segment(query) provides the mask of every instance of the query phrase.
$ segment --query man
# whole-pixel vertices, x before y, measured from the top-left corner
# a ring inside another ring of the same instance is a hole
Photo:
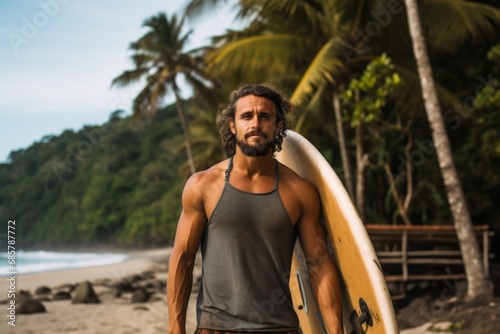
[[[219,132],[225,147],[231,157],[202,172],[193,175],[186,184],[182,198],[183,209],[179,221],[173,249],[170,259],[167,286],[170,334],[185,333],[186,312],[192,285],[192,274],[196,253],[201,244],[203,260],[202,276],[197,305],[197,334],[234,333],[299,333],[299,322],[292,304],[288,283],[293,250],[297,235],[307,260],[313,291],[320,307],[329,334],[342,333],[341,300],[338,276],[325,247],[325,232],[320,223],[320,199],[313,185],[274,159],[274,152],[280,150],[288,126],[286,115],[292,108],[292,104],[279,92],[262,85],[246,85],[231,93],[229,104],[222,112]]]

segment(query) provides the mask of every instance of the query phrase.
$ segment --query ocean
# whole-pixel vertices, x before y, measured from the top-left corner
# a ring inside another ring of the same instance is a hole
[[[88,267],[118,263],[123,261],[129,257],[125,254],[107,253],[91,253],[69,252],[57,252],[38,250],[40,251],[23,251],[21,250],[16,252],[15,257],[17,274],[28,274],[67,269]],[[9,267],[7,252],[2,252],[0,255],[0,276],[5,276],[8,272],[12,272]]]

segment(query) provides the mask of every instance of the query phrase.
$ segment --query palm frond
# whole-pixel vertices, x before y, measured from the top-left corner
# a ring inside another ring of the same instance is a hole
[[[138,81],[144,76],[148,74],[150,70],[149,68],[145,67],[140,67],[142,68],[138,68],[131,70],[127,70],[125,71],[120,75],[112,80],[111,86],[123,87]]]
[[[313,110],[317,110],[319,105],[320,105],[320,101],[322,97],[325,93],[325,88],[330,86],[324,85],[317,89],[314,94],[305,108],[301,108],[302,112],[296,118],[294,125],[294,130],[300,133],[302,132],[305,126],[304,125],[307,120],[309,115]]]
[[[237,14],[237,18],[250,18],[254,21],[263,22],[273,32],[285,31],[289,32],[294,31],[296,32],[301,31],[302,35],[314,33],[316,35],[324,34],[325,23],[331,22],[331,17],[325,20],[325,10],[324,6],[333,1],[301,0],[290,0],[286,1],[278,0],[240,0],[240,8]],[[301,25],[296,23],[301,21]]]
[[[322,47],[311,62],[307,69],[304,73],[291,98],[292,102],[297,105],[302,105],[313,95],[316,89],[328,83],[335,84],[336,80],[335,78],[345,69],[345,64],[339,54],[343,41],[338,38],[332,38]]]
[[[426,40],[432,47],[436,49],[450,52],[455,50],[464,42],[469,38],[478,39],[498,32],[500,20],[500,10],[492,6],[471,1],[457,0],[426,0],[422,2],[421,15],[422,24],[426,32]]]
[[[204,15],[212,13],[216,10],[221,6],[226,4],[229,2],[226,0],[189,0],[191,1],[186,1],[184,6],[182,10],[183,14],[190,19],[196,19]]]
[[[151,54],[140,53],[136,53],[131,56],[131,58],[133,62],[137,68],[147,68],[156,61],[157,61],[157,57]]]
[[[360,30],[363,30],[367,23],[374,20],[374,12],[377,13],[381,10],[387,11],[389,1],[385,0],[369,0],[371,1],[363,0],[356,1],[348,0],[334,0],[333,11],[337,17],[337,29],[342,30],[353,39],[359,39],[357,36]]]
[[[273,72],[271,71],[284,72],[290,69],[295,61],[300,58],[301,52],[292,52],[301,50],[301,45],[298,39],[291,35],[263,34],[228,43],[208,53],[207,60],[209,70],[215,73],[223,73],[227,71],[243,71],[251,77],[252,75]]]
[[[137,116],[146,114],[150,114],[151,107],[150,105],[150,101],[151,87],[147,86],[145,86],[134,99],[133,102],[133,115],[137,117]]]
[[[148,78],[148,85],[151,90],[149,98],[150,111],[154,114],[156,110],[158,104],[161,100],[167,93],[167,85],[169,81],[173,81],[175,76],[170,73],[167,68],[162,68],[156,73]]]

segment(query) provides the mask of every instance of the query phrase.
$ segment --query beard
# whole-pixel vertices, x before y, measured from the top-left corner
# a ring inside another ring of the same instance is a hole
[[[237,140],[237,144],[240,148],[243,154],[250,157],[259,157],[267,155],[269,151],[273,146],[273,143],[268,143],[257,145],[250,145],[244,142]]]
[[[243,141],[236,139],[236,143],[241,150],[244,155],[251,157],[261,157],[267,155],[269,151],[273,148],[274,144],[274,142],[269,142],[261,144],[254,145],[250,145]],[[247,134],[249,135],[245,135],[245,139],[246,138],[252,134]],[[267,139],[267,135],[263,134],[262,135]]]

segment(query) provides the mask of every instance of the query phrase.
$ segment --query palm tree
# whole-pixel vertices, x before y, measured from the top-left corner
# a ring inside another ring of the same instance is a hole
[[[482,264],[478,244],[473,230],[471,218],[454,162],[450,144],[443,119],[433,77],[432,70],[429,59],[420,21],[417,0],[405,0],[409,27],[422,90],[422,94],[429,123],[432,130],[432,136],[445,186],[447,195],[462,253],[468,283],[468,287],[466,299],[470,300],[482,295],[492,295],[492,286],[487,277]]]
[[[177,114],[183,130],[185,141],[185,146],[191,174],[195,174],[196,168],[192,150],[192,141],[188,123],[183,109],[179,86],[177,82],[179,74],[183,76],[186,82],[201,92],[206,91],[207,84],[213,82],[205,71],[205,67],[201,57],[197,54],[197,50],[183,51],[191,31],[183,35],[182,30],[185,18],[179,20],[175,14],[169,19],[164,12],[145,20],[143,26],[148,27],[149,31],[135,42],[131,43],[130,48],[134,53],[131,57],[135,65],[134,69],[125,71],[112,81],[112,85],[121,86],[126,86],[145,78],[145,86],[134,99],[133,108],[134,115],[142,114],[151,117],[156,113],[158,105],[168,93],[173,92],[175,97]]]

